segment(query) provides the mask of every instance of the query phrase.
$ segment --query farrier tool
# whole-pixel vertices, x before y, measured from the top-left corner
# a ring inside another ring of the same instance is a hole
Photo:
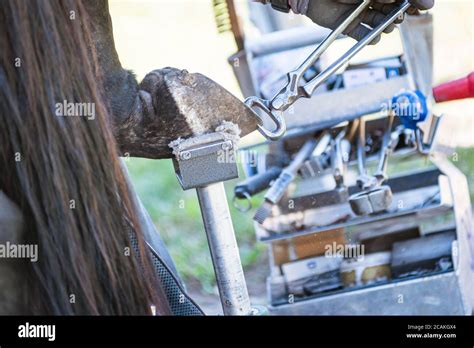
[[[357,155],[359,174],[357,182],[362,191],[354,194],[349,197],[349,202],[353,211],[357,215],[367,215],[381,212],[387,210],[392,202],[392,192],[390,187],[382,184],[387,180],[386,170],[387,171],[388,158],[398,144],[399,137],[404,127],[399,127],[392,132],[395,115],[391,111],[387,118],[387,126],[382,141],[382,146],[380,151],[378,164],[375,173],[369,176],[365,161],[366,154],[365,123],[363,118],[360,119],[359,137],[357,145]]]

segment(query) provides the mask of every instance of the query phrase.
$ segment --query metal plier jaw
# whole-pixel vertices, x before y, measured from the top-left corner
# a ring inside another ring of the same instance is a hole
[[[341,68],[347,64],[351,59],[385,30],[390,25],[403,15],[408,10],[411,5],[409,0],[404,0],[399,7],[393,10],[380,25],[375,28],[365,37],[327,68],[306,84],[301,83],[303,76],[308,69],[312,67],[319,58],[331,45],[371,4],[373,0],[361,0],[360,5],[334,30],[327,37],[297,69],[287,74],[288,81],[286,86],[271,100],[266,100],[256,97],[251,97],[246,100],[246,104],[249,108],[254,109],[258,108],[275,123],[275,130],[270,130],[266,128],[261,116],[255,113],[256,117],[261,121],[258,127],[259,131],[269,140],[277,140],[283,136],[286,132],[286,124],[281,112],[285,111],[299,99],[303,97],[310,99],[316,89]]]
[[[281,111],[275,111],[270,109],[268,101],[257,97],[248,97],[245,102],[246,105],[253,110],[259,109],[267,116],[272,120],[275,125],[275,130],[270,130],[265,127],[264,119],[256,112],[254,112],[255,116],[259,119],[258,129],[262,135],[266,138],[270,140],[275,141],[283,137],[286,132],[286,123]]]

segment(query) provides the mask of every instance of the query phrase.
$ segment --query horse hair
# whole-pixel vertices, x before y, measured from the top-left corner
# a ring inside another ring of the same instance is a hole
[[[23,239],[29,243],[37,243],[39,251],[38,262],[26,264],[25,277],[26,297],[22,313],[54,315],[144,315],[151,314],[150,306],[154,304],[157,314],[169,314],[170,310],[160,282],[155,275],[121,169],[108,107],[102,95],[102,83],[92,46],[87,14],[81,1],[65,0],[34,1],[18,0],[0,0],[0,7],[0,172],[0,189],[19,206],[24,216],[25,228]],[[88,103],[95,107],[95,117],[62,117],[55,113],[55,104],[65,102],[72,103]],[[135,234],[138,240],[139,251],[135,253],[130,244],[129,232]]]

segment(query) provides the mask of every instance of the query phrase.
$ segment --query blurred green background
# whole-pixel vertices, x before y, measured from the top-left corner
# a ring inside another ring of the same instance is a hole
[[[171,66],[205,74],[238,96],[242,97],[231,68],[226,59],[237,50],[231,33],[218,35],[216,28],[211,0],[110,0],[110,9],[114,26],[115,43],[123,66],[134,71],[139,80],[151,70]],[[177,180],[170,160],[157,161],[141,159],[128,159],[127,162],[135,188],[161,233],[180,272],[195,298],[198,293],[216,293],[213,270],[196,196],[194,190],[183,192]],[[438,0],[434,10],[435,30],[435,82],[439,83],[463,76],[474,69],[473,34],[474,28],[474,0]],[[446,114],[441,127],[440,138],[443,144],[458,149],[457,165],[469,176],[471,190],[474,186],[474,101],[460,101],[445,104],[438,109]],[[265,247],[256,242],[250,213],[243,216],[231,206],[232,214],[248,284],[251,295],[264,293],[264,279],[267,271]],[[381,44],[368,49],[390,52],[392,39],[394,34],[383,37]],[[226,184],[230,200],[233,181]],[[239,0],[238,7],[245,7],[245,0]],[[258,282],[259,288],[253,288]]]

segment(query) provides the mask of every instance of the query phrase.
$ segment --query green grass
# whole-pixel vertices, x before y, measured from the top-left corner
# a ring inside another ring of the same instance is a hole
[[[127,163],[134,186],[144,205],[153,219],[171,254],[181,275],[185,281],[198,280],[204,291],[211,292],[215,283],[214,274],[195,190],[183,191],[179,185],[171,160],[151,160],[132,158]],[[244,267],[256,264],[265,249],[264,245],[256,243],[252,220],[250,214],[240,214],[231,204],[230,208],[239,245],[242,262]],[[226,183],[227,195],[230,203],[232,196],[232,189],[236,182],[230,182]]]
[[[463,148],[461,149],[457,149],[451,157],[451,161],[467,176],[468,183],[471,195],[471,203],[474,203],[474,148]]]

